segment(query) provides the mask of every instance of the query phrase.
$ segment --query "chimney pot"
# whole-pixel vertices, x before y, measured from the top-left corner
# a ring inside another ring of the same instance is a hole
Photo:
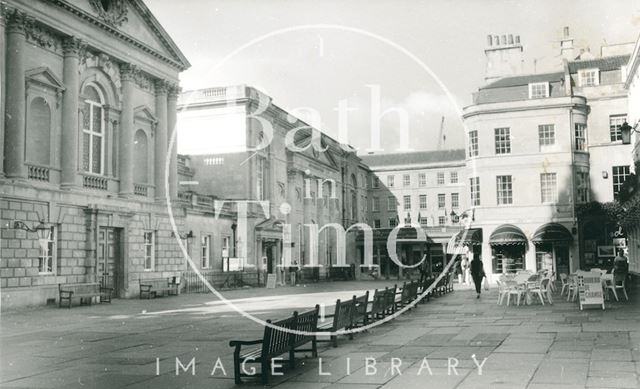
[[[498,46],[499,45],[500,45],[499,37],[500,36],[496,35],[494,37],[494,44]]]
[[[569,27],[567,26],[565,26],[563,32],[565,38],[568,37],[569,37],[570,33]]]
[[[492,37],[491,35],[487,35],[487,42],[488,46],[492,46]]]
[[[514,44],[514,38],[512,34],[509,34],[508,40],[509,38],[509,44],[512,45]]]
[[[505,45],[507,44],[506,35],[502,35],[502,39],[501,42],[504,46]]]

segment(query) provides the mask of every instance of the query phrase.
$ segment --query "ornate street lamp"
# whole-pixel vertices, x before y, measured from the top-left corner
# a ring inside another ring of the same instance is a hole
[[[50,229],[45,225],[43,220],[41,220],[38,225],[34,227],[30,227],[21,221],[14,221],[13,226],[14,229],[19,229],[30,232],[35,232],[39,240],[44,240],[49,238]]]

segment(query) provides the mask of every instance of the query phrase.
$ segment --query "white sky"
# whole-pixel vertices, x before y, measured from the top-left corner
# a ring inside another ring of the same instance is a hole
[[[445,116],[445,148],[464,147],[462,126],[454,106],[434,79],[408,57],[390,46],[372,38],[345,31],[317,29],[285,33],[264,40],[241,51],[220,66],[223,58],[250,41],[280,29],[309,24],[336,24],[361,29],[379,35],[404,47],[425,63],[451,92],[460,108],[471,103],[471,93],[482,85],[485,67],[484,49],[487,35],[521,35],[525,59],[530,70],[535,58],[538,73],[559,60],[559,40],[564,26],[569,26],[577,47],[591,47],[592,53],[599,54],[600,45],[635,41],[640,31],[640,2],[636,0],[541,0],[531,1],[483,0],[322,0],[145,0],[148,6],[191,62],[192,67],[180,76],[184,90],[239,84],[254,86],[273,97],[276,104],[290,111],[300,107],[311,107],[320,113],[323,131],[338,138],[338,101],[347,99],[349,106],[357,109],[348,115],[348,137],[351,144],[363,151],[371,147],[371,122],[370,85],[380,85],[382,110],[391,107],[401,107],[409,113],[409,144],[415,150],[429,150],[437,147],[441,117]],[[387,153],[399,148],[397,115],[389,114],[382,121],[382,146]]]

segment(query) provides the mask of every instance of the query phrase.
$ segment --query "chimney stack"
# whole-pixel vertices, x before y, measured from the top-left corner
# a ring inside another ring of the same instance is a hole
[[[487,61],[485,79],[487,81],[491,81],[500,78],[520,74],[523,72],[523,48],[520,42],[520,35],[507,34],[503,35],[487,35],[487,46],[485,53]]]
[[[570,35],[570,31],[568,26],[565,26],[563,30],[563,36],[560,43],[561,51],[561,58],[569,60],[574,60],[576,56],[574,50],[573,43],[573,39]]]

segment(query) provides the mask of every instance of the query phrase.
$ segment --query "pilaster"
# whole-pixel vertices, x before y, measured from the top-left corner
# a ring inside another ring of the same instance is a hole
[[[169,175],[169,192],[167,195],[172,199],[177,199],[178,195],[177,164],[177,146],[178,142],[176,125],[177,121],[177,99],[180,92],[180,87],[176,84],[171,86],[168,91],[167,104],[167,133],[169,142],[174,135],[175,139],[173,143],[173,147],[168,151],[170,160]]]
[[[82,41],[72,36],[63,40],[63,81],[65,85],[65,90],[63,99],[62,114],[61,148],[63,152],[61,156],[61,184],[62,188],[71,188],[80,186],[80,177],[78,173],[79,137],[78,119],[79,111],[79,53],[83,46]]]
[[[19,10],[7,10],[6,15],[7,20],[6,69],[6,100],[4,145],[5,163],[4,169],[7,177],[21,179],[26,177],[26,171],[24,162],[25,144],[25,112],[26,108],[25,93],[25,74],[24,53],[27,16]]]
[[[119,159],[120,196],[125,197],[133,196],[134,191],[133,180],[133,154],[134,106],[133,96],[135,85],[135,74],[138,70],[136,66],[128,63],[124,63],[120,65],[122,92],[122,105],[120,125],[119,152],[120,152]]]
[[[167,190],[165,182],[165,177],[167,157],[167,106],[168,102],[167,93],[167,83],[163,80],[156,80],[155,85],[155,107],[157,122],[155,137],[154,170],[155,198],[160,201],[166,199]]]

